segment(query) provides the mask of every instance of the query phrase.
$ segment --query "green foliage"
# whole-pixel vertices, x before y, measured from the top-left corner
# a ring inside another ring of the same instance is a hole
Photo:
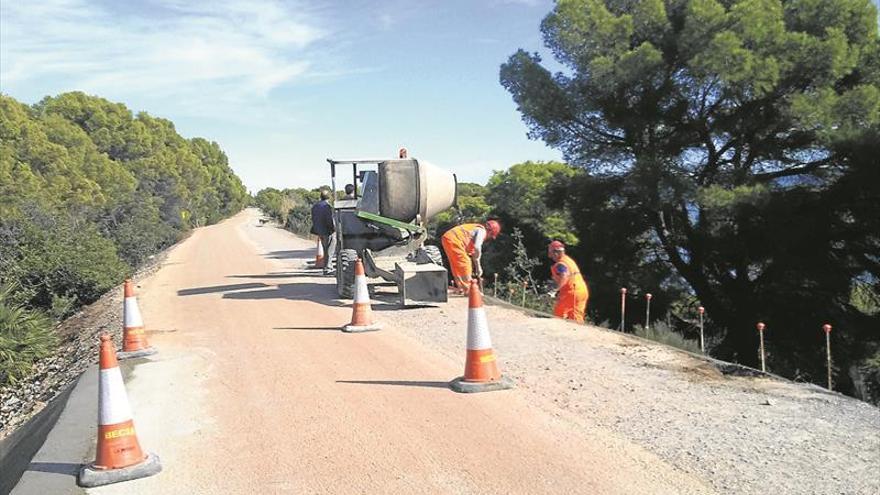
[[[11,296],[15,289],[14,285],[1,285],[0,290],[0,384],[13,383],[28,375],[34,363],[39,359],[49,355],[55,348],[59,338],[52,325],[52,320],[40,311],[27,309],[13,301]]]
[[[531,136],[561,150],[567,161],[582,170],[560,187],[535,186],[555,199],[546,203],[563,212],[566,227],[556,227],[548,212],[537,209],[538,226],[523,224],[526,246],[537,250],[550,229],[570,229],[580,242],[573,254],[591,281],[591,313],[616,321],[618,287],[627,286],[636,293],[661,292],[671,295],[659,310],[682,298],[696,296],[712,318],[714,335],[725,335],[716,349],[720,357],[756,365],[754,322],[761,318],[773,329],[774,371],[822,381],[822,323],[828,321],[847,330],[835,334],[836,381],[844,391],[853,392],[852,372],[880,339],[880,315],[859,311],[850,295],[855,281],[880,279],[880,166],[880,45],[876,9],[869,0],[642,0],[560,0],[541,25],[544,41],[566,70],[552,74],[537,55],[518,50],[501,68],[500,79],[518,106]],[[530,196],[512,188],[514,206],[490,192],[488,202],[517,222],[532,215]]]
[[[493,212],[501,218],[505,225],[515,225],[529,229],[549,240],[558,239],[569,245],[578,244],[578,239],[571,229],[571,220],[559,197],[548,193],[550,184],[566,183],[578,173],[576,169],[566,164],[555,162],[529,162],[512,165],[508,170],[495,172],[488,182],[486,199],[493,206]]]
[[[53,317],[65,316],[82,304],[91,303],[154,253],[177,241],[189,228],[215,222],[240,210],[250,198],[218,145],[200,138],[187,140],[177,134],[171,122],[142,113],[133,115],[124,105],[76,92],[46,98],[31,107],[0,94],[0,280],[19,286],[12,303],[49,310]]]
[[[428,231],[433,233],[435,238],[439,239],[446,230],[462,223],[480,223],[486,220],[491,208],[486,199],[486,187],[472,183],[459,183],[457,194],[458,210],[451,208],[436,215],[428,224]]]
[[[686,339],[682,335],[671,328],[663,321],[656,321],[651,323],[650,327],[646,329],[643,325],[635,325],[633,333],[639,337],[651,340],[694,353],[700,353],[699,341]]]
[[[291,231],[304,236],[309,236],[311,227],[311,207],[320,200],[320,192],[324,187],[309,190],[300,188],[279,190],[272,188],[266,188],[258,192],[254,197],[254,203],[267,215],[273,218]]]

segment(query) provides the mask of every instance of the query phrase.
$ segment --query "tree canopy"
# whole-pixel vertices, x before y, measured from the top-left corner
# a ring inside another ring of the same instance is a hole
[[[501,84],[510,92],[533,136],[562,151],[567,161],[585,171],[563,194],[583,237],[594,242],[599,235],[616,239],[628,267],[652,256],[693,292],[718,326],[727,331],[719,355],[750,364],[757,363],[755,321],[767,322],[770,351],[786,348],[778,356],[778,371],[808,378],[821,375],[821,324],[828,320],[841,330],[835,337],[848,356],[839,366],[853,367],[876,350],[880,320],[851,304],[853,287],[880,285],[880,47],[876,8],[867,0],[561,0],[540,25],[545,43],[564,69],[555,74],[543,66],[540,56],[519,50],[500,69]],[[618,285],[627,285],[631,270],[620,270]],[[849,382],[847,371],[841,371],[838,380]]]
[[[48,97],[29,107],[8,96],[0,95],[0,281],[19,288],[13,295],[18,303],[55,310],[59,317],[77,305],[92,301],[155,252],[175,242],[189,228],[212,223],[240,210],[250,200],[246,190],[229,166],[227,157],[216,143],[200,138],[186,139],[177,134],[172,122],[142,113],[135,115],[122,104],[77,92]]]

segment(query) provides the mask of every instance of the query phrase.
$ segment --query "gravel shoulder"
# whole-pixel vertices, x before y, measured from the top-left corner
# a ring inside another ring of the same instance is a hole
[[[556,319],[534,317],[502,305],[490,305],[487,310],[494,344],[503,371],[517,382],[519,392],[548,413],[567,417],[589,432],[611,431],[643,447],[683,471],[700,476],[721,493],[764,494],[772,487],[774,494],[880,494],[880,410],[864,402],[811,385],[769,377],[726,376],[709,361],[669,347],[602,328],[576,325]],[[462,337],[461,329],[466,327],[466,301],[459,297],[443,307],[418,309],[381,314],[394,322],[396,329],[451,358],[458,357]]]

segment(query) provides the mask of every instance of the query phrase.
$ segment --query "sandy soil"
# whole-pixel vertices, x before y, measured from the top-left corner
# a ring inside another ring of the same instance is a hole
[[[201,229],[170,253],[161,271],[141,282],[140,306],[158,354],[138,365],[127,385],[142,446],[160,455],[165,469],[159,476],[91,491],[100,493],[717,493],[877,493],[880,483],[871,463],[880,457],[880,412],[851,399],[776,380],[725,377],[703,361],[661,346],[646,344],[609,331],[571,325],[563,321],[533,318],[502,307],[488,307],[493,339],[502,370],[519,384],[515,390],[462,396],[446,389],[446,382],[463,371],[467,303],[460,298],[438,307],[398,310],[380,293],[374,306],[376,318],[385,325],[381,332],[351,335],[337,331],[351,317],[347,302],[335,299],[333,281],[305,268],[315,245],[274,227],[261,227],[253,210],[215,226]]]

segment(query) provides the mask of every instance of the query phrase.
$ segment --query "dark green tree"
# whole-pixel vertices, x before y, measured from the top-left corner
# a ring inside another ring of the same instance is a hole
[[[835,336],[841,356],[838,380],[847,386],[849,367],[865,357],[865,341],[877,341],[878,318],[859,311],[848,302],[852,287],[859,279],[874,283],[880,275],[878,161],[880,142],[880,49],[876,9],[869,0],[560,0],[540,26],[545,42],[565,70],[554,74],[542,66],[540,56],[519,50],[501,67],[501,83],[510,91],[532,136],[562,150],[568,162],[583,168],[594,183],[609,183],[608,197],[627,215],[602,234],[646,242],[690,286],[717,324],[727,330],[720,354],[747,363],[756,364],[756,320],[767,321],[773,369],[791,375],[821,378],[821,324],[829,320],[842,330]]]

